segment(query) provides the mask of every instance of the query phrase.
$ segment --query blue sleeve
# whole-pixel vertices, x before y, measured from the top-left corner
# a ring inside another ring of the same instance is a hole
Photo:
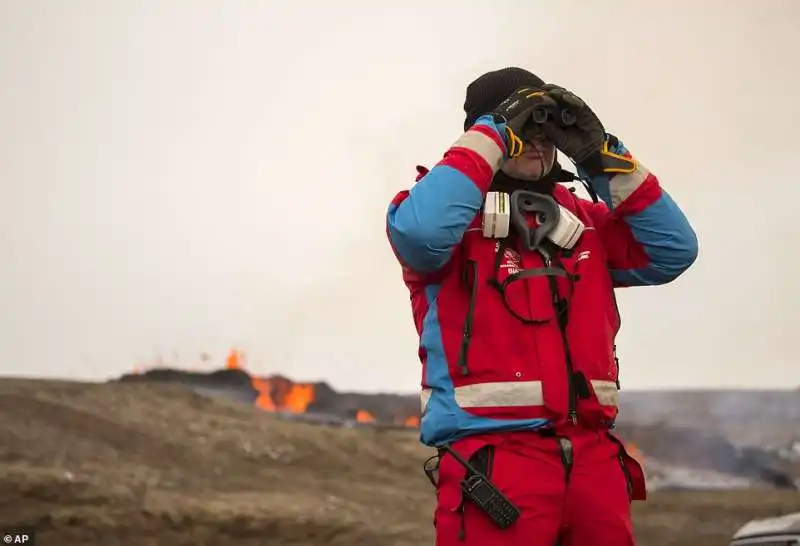
[[[445,265],[480,210],[494,174],[499,168],[505,156],[504,126],[494,122],[490,116],[483,116],[449,149],[442,160],[418,181],[411,190],[402,194],[390,205],[387,216],[387,233],[398,259],[406,266],[419,273],[432,273]]]
[[[645,286],[662,285],[673,281],[686,271],[696,260],[699,253],[697,236],[683,213],[671,196],[662,189],[660,195],[655,201],[640,212],[626,216],[622,219],[627,225],[634,241],[641,247],[641,251],[646,258],[642,263],[610,269],[615,286]]]
[[[615,286],[645,286],[666,284],[677,278],[695,262],[698,255],[698,239],[684,213],[673,199],[661,186],[657,178],[635,159],[635,168],[629,172],[594,177],[591,181],[592,186],[607,206],[608,217],[604,224],[602,236],[608,253],[610,271]],[[616,154],[632,157],[621,142],[617,142],[611,151]]]

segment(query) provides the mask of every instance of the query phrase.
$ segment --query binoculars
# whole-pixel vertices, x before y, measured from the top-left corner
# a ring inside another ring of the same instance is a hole
[[[565,108],[539,106],[532,111],[532,121],[537,124],[542,124],[548,121],[552,117],[554,122],[563,127],[574,125],[577,120],[576,116],[569,110]]]

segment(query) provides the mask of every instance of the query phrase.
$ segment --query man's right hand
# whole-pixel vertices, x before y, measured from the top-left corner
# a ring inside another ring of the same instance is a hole
[[[524,143],[524,134],[527,124],[533,124],[533,113],[535,109],[556,107],[557,103],[542,90],[526,87],[522,87],[513,92],[510,96],[500,103],[491,113],[499,121],[506,124],[508,155],[513,158],[521,154]]]

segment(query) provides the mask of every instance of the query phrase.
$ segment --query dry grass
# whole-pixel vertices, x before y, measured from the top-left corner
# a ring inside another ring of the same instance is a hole
[[[375,429],[330,429],[307,424],[282,422],[269,414],[196,395],[183,389],[150,385],[100,385],[12,380],[0,381],[0,510],[3,525],[30,525],[40,530],[43,544],[166,545],[337,545],[404,546],[432,544],[432,490],[421,471],[422,462],[431,453],[417,443],[413,432]],[[641,545],[723,545],[740,524],[752,517],[800,510],[800,495],[765,491],[732,493],[662,493],[635,509]]]

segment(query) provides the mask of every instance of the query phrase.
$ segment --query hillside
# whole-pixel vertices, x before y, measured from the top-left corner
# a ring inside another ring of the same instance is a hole
[[[175,387],[140,385],[87,385],[8,380],[0,382],[0,509],[4,524],[31,524],[48,533],[61,545],[86,544],[89,538],[101,539],[104,545],[204,544],[203,539],[215,537],[215,544],[303,545],[310,544],[403,544],[406,539],[425,540],[429,533],[425,502],[429,486],[419,470],[424,452],[406,431],[332,429],[285,422],[256,409],[206,397]]]
[[[174,386],[131,383],[87,384],[7,379],[0,381],[0,509],[5,525],[33,525],[43,532],[42,544],[167,545],[229,544],[270,546],[345,545],[412,546],[432,543],[431,511],[434,495],[420,468],[429,451],[418,444],[413,430],[373,428],[334,428],[282,420],[276,415],[225,399],[211,398]],[[758,493],[655,493],[646,504],[636,506],[636,522],[643,546],[726,544],[725,540],[745,519],[800,509],[800,497],[795,493],[766,490]]]
[[[793,462],[778,456],[777,452],[799,438],[796,424],[800,419],[800,393],[788,391],[667,391],[637,392],[623,392],[623,410],[617,431],[650,463],[651,471],[660,463],[665,471],[675,465],[701,471],[723,474],[734,480],[766,482],[776,487],[794,488],[800,481],[800,459]],[[161,383],[174,384],[256,407],[294,420],[334,425],[373,424],[417,429],[419,425],[419,396],[382,393],[340,393],[324,382],[296,382],[284,376],[257,377],[241,367],[237,352],[231,352],[226,369],[204,372],[162,368],[122,376],[119,381],[127,383]],[[703,487],[707,480],[681,477],[659,481],[661,487],[678,487]]]

